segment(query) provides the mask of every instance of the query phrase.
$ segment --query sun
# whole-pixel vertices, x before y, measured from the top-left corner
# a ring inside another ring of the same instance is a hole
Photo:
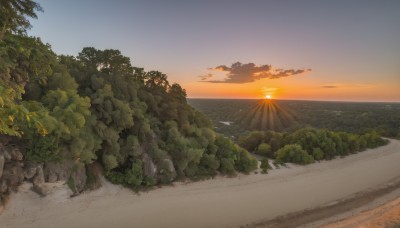
[[[273,97],[270,95],[266,95],[265,98],[267,99],[271,99]]]

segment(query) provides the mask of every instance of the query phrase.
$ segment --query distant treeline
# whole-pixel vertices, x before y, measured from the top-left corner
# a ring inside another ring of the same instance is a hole
[[[243,121],[242,116],[253,112],[252,108],[260,101],[256,100],[243,100],[193,99],[189,99],[189,104],[203,112],[212,119],[217,131],[229,136],[238,137],[246,131],[261,130],[272,130],[281,132],[290,131],[306,127],[324,128],[335,131],[344,131],[359,134],[363,134],[374,130],[379,134],[386,137],[400,138],[400,103],[377,103],[355,102],[334,102],[312,101],[295,101],[275,100],[271,102],[280,108],[267,117],[273,116],[272,121],[273,125],[264,126],[260,123],[264,120],[262,119],[254,124],[251,121],[257,118],[252,118],[248,121]],[[219,121],[230,121],[234,123],[229,126],[224,125]],[[290,115],[290,121],[285,121],[285,115]]]
[[[251,152],[270,158],[275,159],[275,164],[282,164],[288,162],[300,164],[307,164],[324,159],[328,160],[340,156],[345,156],[366,150],[368,148],[373,148],[384,145],[388,142],[383,139],[374,131],[367,133],[361,135],[343,132],[338,132],[322,129],[304,128],[288,133],[289,132],[282,133],[271,131],[254,131],[240,137],[238,140],[239,145]]]

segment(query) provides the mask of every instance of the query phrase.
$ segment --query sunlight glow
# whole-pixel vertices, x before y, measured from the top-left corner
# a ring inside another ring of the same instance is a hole
[[[273,97],[270,95],[266,95],[266,99],[271,99]]]
[[[295,115],[290,110],[285,108],[279,104],[279,102],[272,99],[261,99],[254,103],[254,105],[247,110],[241,110],[236,114],[237,122],[243,123],[246,126],[253,130],[268,130],[279,131],[291,126],[296,123]]]

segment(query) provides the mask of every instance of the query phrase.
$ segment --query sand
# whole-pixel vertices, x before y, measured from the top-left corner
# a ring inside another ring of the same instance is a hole
[[[399,227],[400,223],[400,198],[397,198],[383,205],[370,210],[365,211],[354,216],[349,217],[340,221],[335,222],[322,227],[324,228],[350,228],[354,227],[365,228],[372,228],[395,227]]]
[[[24,184],[18,193],[13,195],[10,202],[0,217],[0,227],[41,227],[45,228],[82,227],[234,227],[263,222],[285,214],[326,205],[353,194],[362,192],[374,187],[383,185],[400,176],[400,141],[390,139],[390,144],[343,158],[302,166],[291,165],[287,168],[274,169],[268,174],[260,174],[242,175],[232,178],[218,177],[214,179],[195,183],[181,183],[138,194],[119,186],[112,185],[107,182],[100,189],[71,198],[67,197],[70,193],[66,186],[61,183],[54,185],[52,193],[46,197],[42,198],[28,190],[30,184]]]

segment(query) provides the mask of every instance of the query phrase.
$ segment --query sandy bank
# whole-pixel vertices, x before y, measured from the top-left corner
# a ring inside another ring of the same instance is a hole
[[[379,228],[384,227],[398,227],[400,224],[400,197],[380,206],[363,212],[358,214],[336,222],[330,224],[322,227],[325,228],[334,228],[357,227]]]
[[[0,218],[0,227],[100,227],[233,227],[266,221],[285,214],[310,208],[314,208],[371,188],[382,185],[400,176],[400,142],[392,139],[389,145],[376,149],[367,151],[341,159],[321,162],[306,166],[293,166],[272,171],[268,174],[241,175],[235,178],[225,178],[219,177],[212,180],[187,184],[178,183],[171,187],[166,187],[138,195],[129,190],[113,185],[107,184],[101,189],[72,198],[68,198],[68,190],[63,186],[54,186],[55,190],[49,197],[41,198],[26,189],[30,186],[25,185],[19,193],[13,196]]]

